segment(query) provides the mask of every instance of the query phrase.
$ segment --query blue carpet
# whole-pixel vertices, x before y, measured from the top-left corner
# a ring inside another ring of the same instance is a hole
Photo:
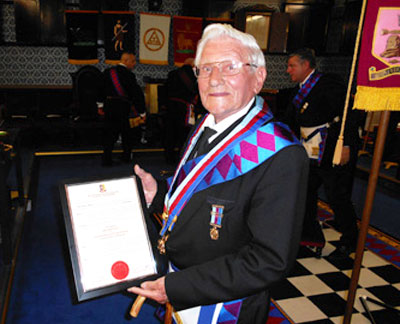
[[[80,303],[75,303],[75,293],[63,220],[58,189],[58,185],[61,180],[79,177],[106,176],[118,173],[128,175],[132,173],[132,165],[123,164],[110,168],[100,168],[100,156],[74,156],[72,157],[42,157],[38,159],[40,163],[36,196],[33,200],[33,210],[26,215],[22,239],[18,256],[6,322],[7,324],[52,323],[160,323],[154,316],[156,305],[146,302],[141,311],[139,319],[131,319],[128,313],[136,296],[123,292]],[[163,167],[153,161],[154,157],[150,156],[139,157],[139,164],[145,167],[152,165],[153,169],[148,170],[155,173]]]
[[[379,179],[375,193],[373,205],[370,218],[370,225],[400,241],[400,223],[398,218],[400,207],[400,185],[385,179]],[[358,172],[354,179],[352,195],[352,201],[358,218],[361,219],[363,212],[368,183],[368,174]],[[319,198],[323,201],[328,202],[328,200],[322,185],[318,192]]]
[[[123,175],[128,175],[132,173],[132,165],[120,164],[110,168],[100,168],[100,156],[89,156],[49,157],[41,157],[36,159],[38,166],[37,185],[34,192],[32,212],[27,213],[19,252],[6,321],[6,324],[55,323],[159,323],[154,315],[157,305],[150,302],[145,302],[138,319],[133,319],[127,314],[134,300],[135,296],[123,292],[80,303],[75,302],[75,293],[67,243],[64,231],[64,225],[58,189],[58,185],[61,180],[82,177],[102,176],[106,177],[114,174]],[[392,211],[399,210],[399,198],[388,196],[378,189],[376,194],[374,208],[371,218],[371,224],[396,237],[400,236],[399,223]],[[138,159],[139,164],[158,178],[160,169],[173,170],[172,166],[167,167],[160,162],[160,155],[142,154]],[[353,194],[353,199],[359,216],[361,216],[365,196],[366,180],[356,179]]]
[[[400,241],[400,222],[398,217],[400,208],[400,193],[394,191],[388,192],[382,185],[378,185],[376,190],[372,210],[371,212],[370,225],[391,236]],[[368,180],[364,180],[359,178],[355,178],[352,197],[356,212],[359,218],[361,218],[363,211],[367,189]]]

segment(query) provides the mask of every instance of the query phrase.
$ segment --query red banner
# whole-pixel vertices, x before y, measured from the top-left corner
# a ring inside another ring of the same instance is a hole
[[[190,17],[174,16],[173,19],[173,28],[174,50],[174,62],[176,66],[181,66],[187,58],[194,58],[198,41],[201,37],[203,24],[203,19],[201,18]]]
[[[358,65],[357,86],[357,92],[355,97],[354,108],[359,109],[376,111],[387,110],[400,110],[400,8],[398,0],[368,0],[364,22],[360,54]]]

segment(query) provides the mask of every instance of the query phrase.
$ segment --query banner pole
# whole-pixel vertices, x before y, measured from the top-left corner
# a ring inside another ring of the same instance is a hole
[[[349,102],[351,89],[355,72],[356,63],[357,63],[358,52],[363,25],[367,0],[363,0],[363,2],[361,10],[359,23],[358,30],[356,38],[354,51],[352,63],[349,78],[346,96],[345,100],[345,104],[342,118],[340,134],[336,145],[334,154],[332,162],[333,165],[339,165],[341,160],[344,138],[344,132]]]
[[[382,158],[386,136],[390,115],[390,111],[383,111],[381,115],[374,151],[371,169],[368,183],[366,196],[360,228],[357,245],[354,264],[351,277],[343,324],[350,324],[355,297],[356,290],[357,288],[364,249],[369,223],[379,174],[379,170]]]

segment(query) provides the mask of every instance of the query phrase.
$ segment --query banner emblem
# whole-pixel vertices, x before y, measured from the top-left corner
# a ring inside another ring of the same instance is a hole
[[[168,65],[168,50],[171,16],[168,15],[140,13],[140,28],[139,61],[142,64],[149,64]]]
[[[151,51],[157,51],[161,49],[164,45],[165,41],[165,37],[163,33],[160,29],[156,28],[150,28],[145,32],[143,41],[147,49]]]
[[[378,70],[375,66],[371,66],[369,70],[369,80],[381,80],[391,76],[400,74],[400,9],[392,7],[381,7],[379,9],[375,26],[372,50],[372,55],[388,67],[380,70]]]
[[[370,111],[380,111],[387,110],[396,111],[400,110],[400,11],[399,0],[369,0],[362,3],[366,5],[364,23],[362,29],[362,41],[360,45],[360,54],[358,59],[357,74],[357,90],[354,100],[353,109],[360,109]]]

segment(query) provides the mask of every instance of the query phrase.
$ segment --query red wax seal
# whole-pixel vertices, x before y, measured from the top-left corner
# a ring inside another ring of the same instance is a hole
[[[128,276],[129,272],[129,267],[125,262],[121,261],[118,261],[114,263],[111,268],[111,273],[114,278],[118,280],[120,280],[124,279]]]

